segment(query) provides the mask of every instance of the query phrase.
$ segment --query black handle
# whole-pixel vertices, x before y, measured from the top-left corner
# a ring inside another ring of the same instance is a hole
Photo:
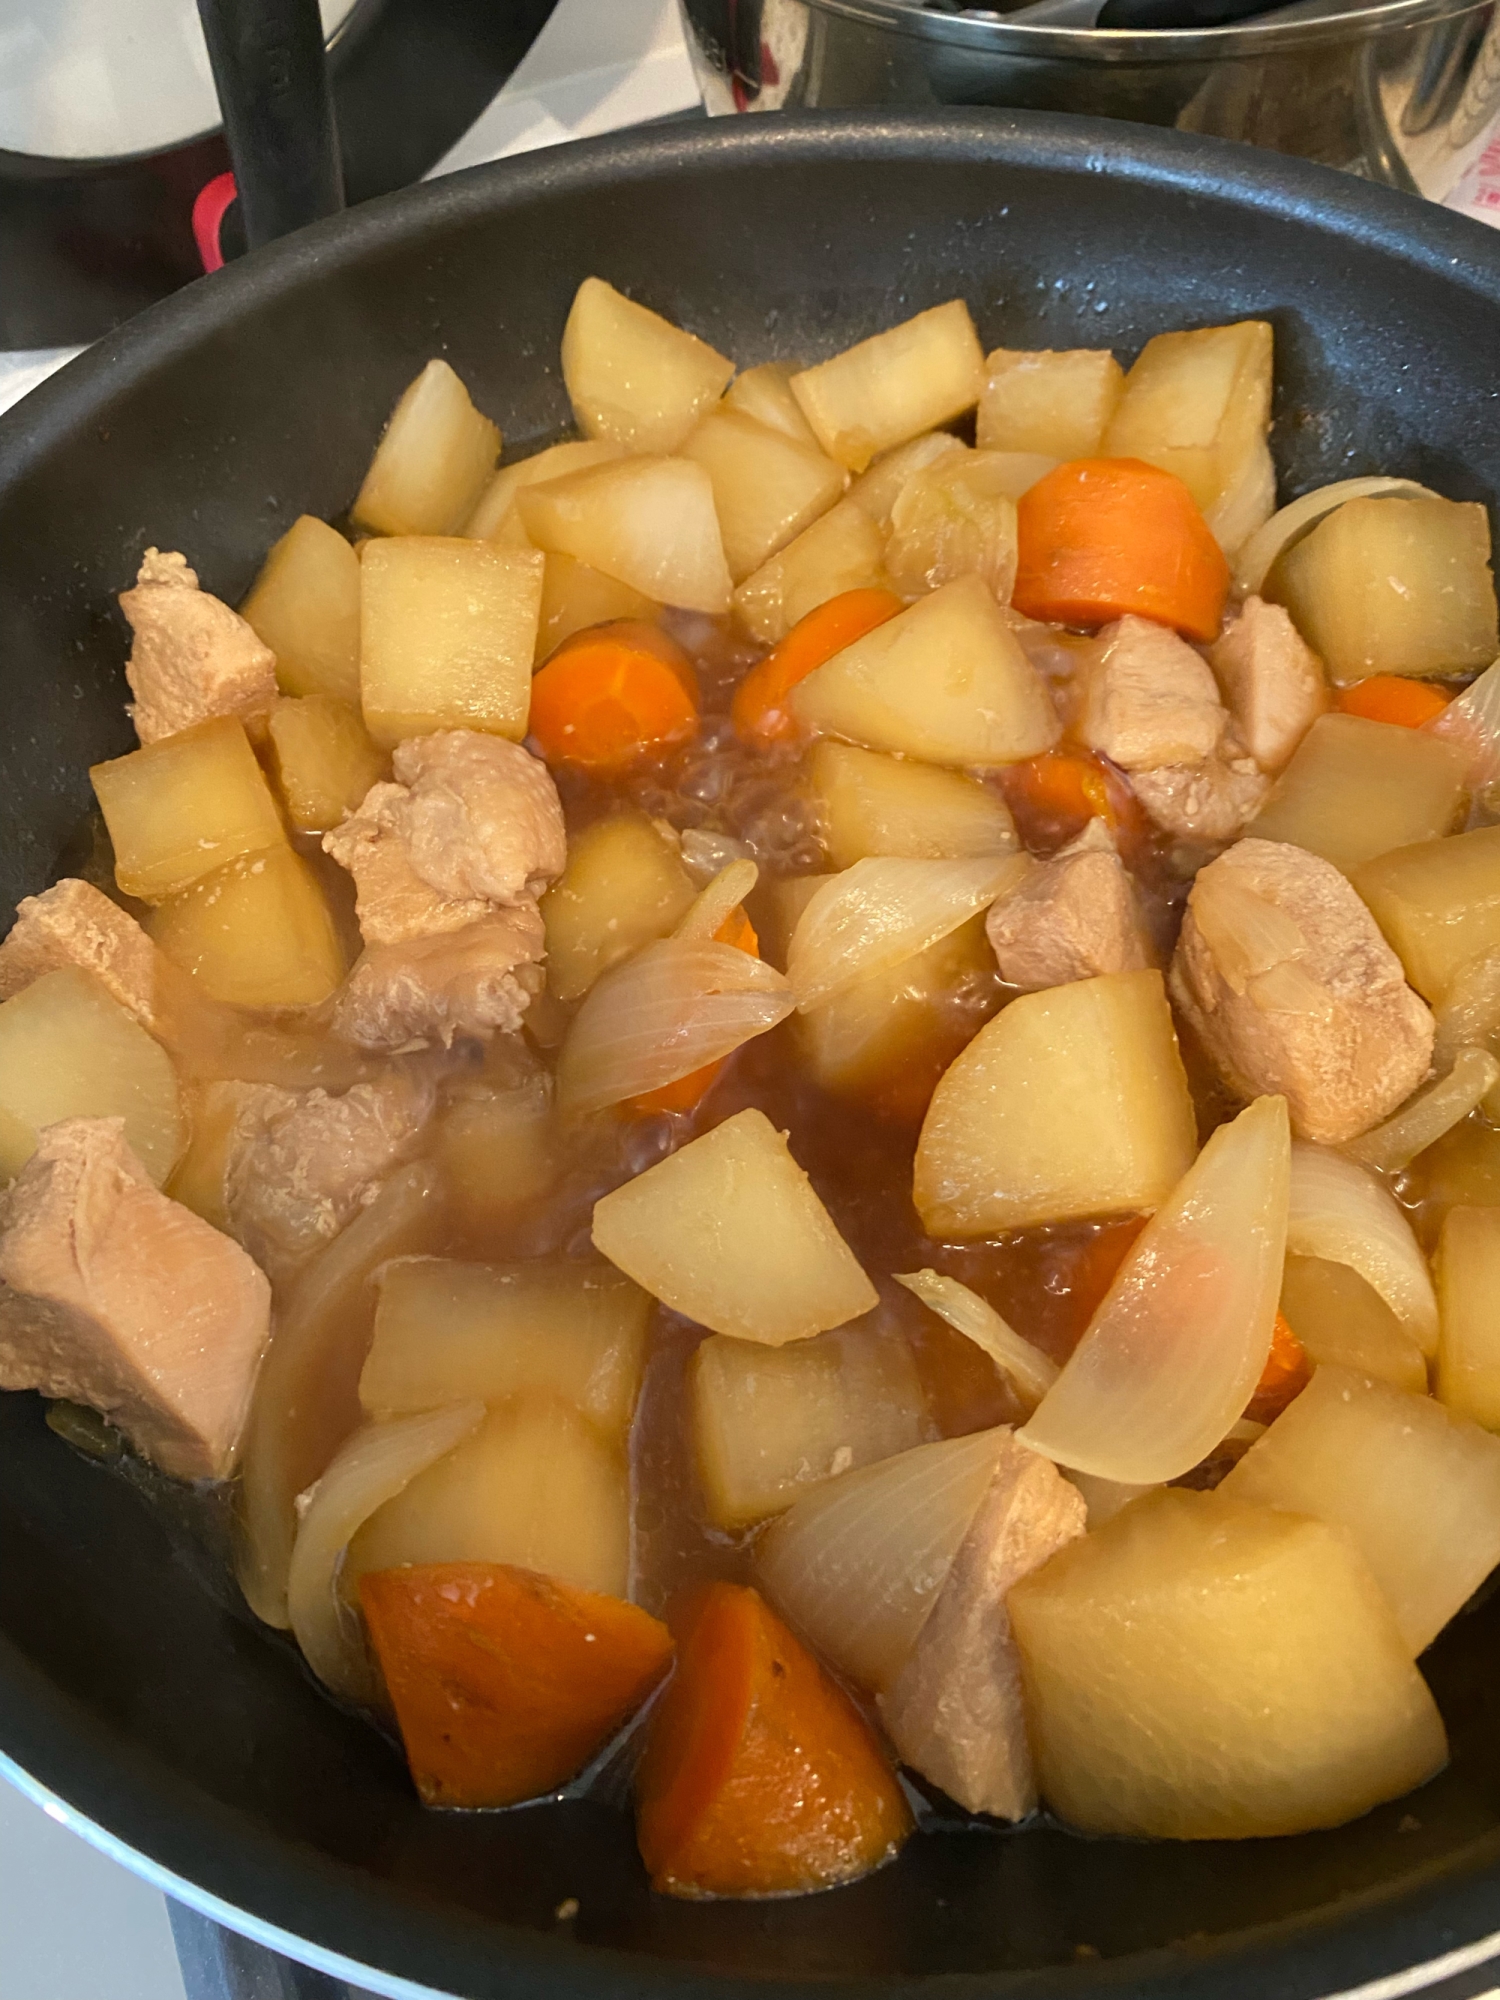
[[[236,180],[242,224],[247,244],[253,249],[344,207],[343,177],[330,93],[318,0],[197,0]]]

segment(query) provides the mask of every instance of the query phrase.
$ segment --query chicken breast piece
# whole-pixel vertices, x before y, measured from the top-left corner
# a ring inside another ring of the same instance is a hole
[[[1101,630],[1083,665],[1078,733],[1085,744],[1130,772],[1201,762],[1218,750],[1228,718],[1211,670],[1194,648],[1170,629],[1135,616],[1127,616]]]
[[[1285,608],[1251,595],[1208,655],[1231,715],[1235,736],[1247,755],[1265,772],[1274,775],[1283,769],[1314,720],[1330,706],[1330,696],[1321,660],[1302,640]]]
[[[355,876],[359,919],[366,944],[392,944],[466,926],[493,911],[533,900],[562,870],[566,857],[565,829],[556,787],[544,764],[518,745],[480,732],[446,731],[398,744],[393,760],[396,782],[373,786],[357,811],[324,838],[324,848]]]
[[[75,1119],[51,1126],[0,1205],[0,1384],[81,1402],[104,1413],[161,1469],[182,1479],[223,1478],[230,1473],[269,1326],[270,1290],[267,1279],[241,1247],[155,1188],[124,1139],[122,1119]]]
[[[1154,961],[1132,881],[1101,822],[1093,820],[1077,840],[1048,860],[1029,869],[1019,884],[990,907],[985,926],[1003,980],[1027,992],[1103,974],[1143,969]]]
[[[333,1095],[320,1088],[292,1092],[273,1085],[226,1082],[209,1084],[200,1095],[199,1114],[208,1127],[227,1126],[222,1169],[222,1209],[227,1228],[275,1282],[283,1282],[325,1245],[376,1195],[384,1177],[411,1152],[431,1112],[435,1094],[431,1077],[403,1069]]]
[[[1271,781],[1251,759],[1214,756],[1195,764],[1161,767],[1132,774],[1131,786],[1153,824],[1173,837],[1208,845],[1223,845],[1237,839],[1259,811],[1270,790]]]
[[[449,1046],[458,1033],[484,1037],[518,1030],[527,1007],[543,982],[539,966],[545,950],[545,928],[535,903],[495,913],[461,930],[366,949],[334,1003],[333,1026],[340,1038],[372,1051],[392,1052],[435,1045]]]
[[[1009,1589],[1086,1529],[1084,1498],[1053,1464],[1011,1438],[1005,1443],[989,1488],[903,1670],[879,1702],[882,1720],[900,1757],[968,1810],[1019,1821],[1035,1808],[1038,1796],[1027,1738],[1019,1665],[1005,1601]]]
[[[197,576],[181,555],[148,548],[135,585],[118,599],[135,636],[125,672],[136,701],[130,710],[141,744],[148,744],[215,717],[238,715],[245,721],[266,714],[276,697],[275,656],[246,622],[226,604],[200,589]]]
[[[24,899],[17,908],[16,922],[0,946],[0,1000],[8,999],[47,973],[73,966],[88,972],[151,1033],[161,1032],[160,993],[166,960],[139,924],[100,890],[80,879],[66,877],[38,896]]]
[[[1285,1093],[1297,1136],[1330,1145],[1357,1137],[1391,1113],[1427,1077],[1436,1027],[1430,1010],[1406,982],[1400,962],[1347,879],[1332,864],[1299,847],[1251,838],[1242,840],[1200,872],[1192,889],[1170,975],[1171,995],[1230,1088],[1247,1101],[1265,1093]]]

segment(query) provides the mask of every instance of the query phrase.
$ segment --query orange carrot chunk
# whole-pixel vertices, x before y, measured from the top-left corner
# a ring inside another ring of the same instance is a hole
[[[696,682],[688,657],[665,633],[644,621],[620,620],[583,631],[563,643],[533,678],[529,729],[548,763],[568,763],[604,775],[620,772],[648,757],[659,756],[696,735],[699,717]]]
[[[902,599],[889,589],[867,587],[846,591],[822,603],[800,620],[774,650],[751,670],[732,698],[731,717],[737,735],[746,743],[763,746],[792,739],[798,732],[795,720],[786,706],[791,690],[817,667],[907,607]]]
[[[1336,706],[1343,712],[1374,721],[1418,729],[1441,714],[1449,704],[1450,696],[1428,683],[1398,675],[1377,675],[1337,691]]]
[[[1309,1360],[1301,1343],[1282,1314],[1277,1312],[1271,1346],[1262,1375],[1246,1412],[1248,1418],[1263,1423],[1272,1422],[1307,1385],[1311,1375]]]
[[[504,1806],[549,1792],[578,1774],[645,1698],[669,1666],[674,1644],[665,1625],[634,1605],[510,1565],[455,1561],[370,1572],[360,1578],[360,1601],[419,1794],[427,1805],[476,1808]]]
[[[856,1878],[894,1856],[913,1828],[905,1797],[871,1730],[849,1699],[751,1588],[715,1582],[698,1593],[674,1622],[679,1646],[677,1671],[652,1719],[637,1782],[637,1838],[654,1890],[682,1897],[802,1894]]]
[[[1018,569],[1013,595],[1015,608],[1034,619],[1077,626],[1099,626],[1129,613],[1173,627],[1190,639],[1206,642],[1217,637],[1230,582],[1227,562],[1187,486],[1174,475],[1135,459],[1074,460],[1057,467],[1029,489],[1018,502]]]
[[[1076,836],[1091,818],[1100,817],[1117,837],[1117,845],[1129,865],[1150,837],[1150,827],[1135,796],[1122,774],[1087,751],[1063,748],[1007,767],[1001,774],[1001,786],[1026,848],[1047,853]]]
[[[726,1057],[717,1059],[681,1078],[628,1100],[623,1108],[629,1113],[645,1115],[661,1112],[687,1113],[695,1110],[721,1073],[727,1061]],[[735,908],[713,935],[716,942],[732,945],[758,958],[760,953],[758,936],[741,906]]]

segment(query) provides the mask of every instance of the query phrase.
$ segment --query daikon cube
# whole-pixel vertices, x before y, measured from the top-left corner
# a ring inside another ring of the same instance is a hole
[[[1447,675],[1487,666],[1500,651],[1488,514],[1483,504],[1452,502],[1441,498],[1386,498],[1347,501],[1291,546],[1272,568],[1263,595],[1286,606],[1303,638],[1323,658],[1332,680],[1345,685],[1375,674]]]
[[[1016,574],[1018,547],[1013,465],[1009,455],[974,451],[912,473],[893,502],[886,563],[894,586],[912,597],[963,576],[980,576],[1000,603],[1008,603]]]
[[[146,926],[156,945],[216,999],[249,1008],[296,1008],[317,1006],[336,989],[349,963],[323,891],[309,864],[285,846],[240,858],[155,907]]]
[[[1273,511],[1275,494],[1274,477],[1266,442],[1272,393],[1273,331],[1268,321],[1249,320],[1231,325],[1158,335],[1148,342],[1126,376],[1124,390],[1104,433],[1104,455],[1137,458],[1175,474],[1186,483],[1222,545],[1232,551]]]
[[[1452,1207],[1444,1221],[1435,1265],[1440,1309],[1437,1393],[1446,1407],[1492,1431],[1500,1431],[1500,1206],[1484,1207]]]
[[[661,604],[598,570],[567,555],[552,553],[546,555],[535,662],[542,663],[569,637],[592,626],[621,619],[655,622],[661,610]]]
[[[1427,1363],[1421,1349],[1404,1330],[1393,1311],[1366,1281],[1347,1264],[1289,1253],[1285,1261],[1280,1309],[1313,1365],[1332,1365],[1387,1382],[1411,1394],[1425,1394],[1427,1387]]]
[[[791,388],[823,450],[856,472],[863,471],[877,453],[952,421],[977,405],[984,381],[984,358],[967,304],[955,299],[919,314],[793,376]]]
[[[1154,1210],[1182,1177],[1197,1151],[1195,1116],[1160,972],[1148,969],[1083,980],[1019,996],[975,1036],[939,1082],[921,1132],[915,1163],[914,1200],[928,1232],[933,1237],[967,1239],[1042,1223]]]
[[[1248,831],[1256,837],[1304,847],[1348,872],[1380,853],[1449,833],[1463,814],[1465,759],[1458,746],[1423,731],[1342,714],[1327,714],[1314,721]]]
[[[791,1027],[802,1059],[820,1087],[837,1097],[859,1102],[881,1115],[911,1126],[918,1124],[944,1071],[1001,1003],[998,971],[979,915],[924,950],[887,969],[862,975],[828,1000],[796,1017]]]
[[[342,1579],[349,1591],[362,1573],[410,1564],[458,1561],[502,1563],[533,1570],[582,1588],[624,1598],[628,1593],[630,1532],[628,1480],[624,1454],[566,1401],[532,1394],[497,1405],[474,1433],[374,1512],[349,1545]]]
[[[549,1079],[540,1072],[530,1077],[491,1082],[480,1076],[453,1085],[438,1119],[435,1148],[454,1205],[471,1227],[485,1229],[506,1218],[517,1207],[545,1193],[555,1179],[560,1164]]]
[[[1002,798],[979,781],[962,774],[836,742],[826,740],[815,747],[809,765],[810,790],[820,818],[824,841],[834,867],[841,870],[870,855],[889,855],[936,859],[1006,852],[1017,846],[1014,822]]]
[[[1443,1722],[1372,1575],[1346,1537],[1323,1522],[1238,1503],[1222,1489],[1212,1494],[1173,1488],[1140,1497],[1012,1588],[1006,1601],[1020,1657],[1041,1794],[1057,1815],[1087,1833],[1179,1839],[1228,1839],[1289,1834],[1341,1824],[1427,1780],[1446,1762]]]
[[[515,506],[516,495],[523,487],[544,482],[619,459],[625,455],[622,447],[604,440],[566,441],[499,468],[489,483],[463,529],[465,536],[494,542],[501,546],[527,547],[530,543]]]
[[[44,975],[0,1005],[0,1179],[13,1178],[32,1155],[43,1129],[66,1118],[123,1118],[126,1140],[157,1185],[163,1184],[188,1141],[188,1128],[173,1064],[163,1049],[86,971],[66,967]]]
[[[695,1454],[711,1523],[724,1529],[742,1529],[782,1511],[813,1484],[914,1446],[929,1435],[924,1397],[910,1350],[899,1336],[873,1328],[840,1328],[782,1348],[713,1334],[698,1347],[690,1367],[691,1417]]]
[[[314,516],[301,515],[273,546],[239,612],[276,656],[277,681],[284,693],[295,696],[324,695],[347,702],[357,702],[360,616],[358,555],[344,536]]]
[[[481,730],[519,741],[526,731],[543,580],[543,558],[533,550],[505,549],[453,537],[409,536],[367,543],[361,561],[362,609],[361,697],[365,724],[376,743],[387,747],[407,737],[452,729]]]
[[[580,998],[602,972],[650,940],[668,935],[696,895],[696,886],[672,841],[643,815],[624,813],[594,822],[570,840],[565,871],[540,902],[546,926],[548,982],[557,997],[568,1002]]]
[[[1413,1658],[1433,1640],[1500,1560],[1500,1440],[1428,1399],[1326,1364],[1231,1471],[1220,1491],[1246,1503],[1310,1515],[1342,1527],[1350,1534],[1395,1611],[1397,1623]]]
[[[795,687],[791,704],[801,724],[810,729],[847,738],[871,748],[960,767],[994,767],[1029,758],[1053,746],[1061,729],[1047,689],[983,581],[966,575],[925,597],[819,666]]]
[[[360,1400],[367,1413],[380,1419],[475,1399],[494,1404],[516,1395],[543,1393],[569,1403],[622,1448],[629,1430],[643,1370],[650,1298],[608,1264],[544,1258],[508,1265],[457,1262],[443,1257],[398,1258],[381,1269],[372,1343],[360,1377]]]
[[[282,845],[287,837],[273,795],[238,718],[217,718],[90,769],[90,776],[115,850],[117,885],[126,893],[152,903],[166,900],[238,857]]]
[[[879,1297],[781,1136],[759,1110],[743,1110],[594,1204],[593,1241],[603,1254],[667,1306],[714,1331],[777,1346],[841,1325],[871,1309]]]
[[[815,444],[816,440],[790,386],[792,376],[799,370],[784,363],[771,362],[758,365],[735,376],[724,394],[724,404],[802,443]]]
[[[1402,961],[1408,980],[1428,1001],[1440,1001],[1448,985],[1468,960],[1500,947],[1500,825],[1396,849],[1362,865],[1354,874],[1354,885]]]
[[[515,503],[528,536],[539,549],[571,556],[656,601],[710,614],[728,610],[731,587],[709,475],[702,467],[684,458],[634,457],[521,489]]]
[[[281,792],[292,825],[304,832],[325,832],[358,806],[371,786],[387,773],[387,759],[370,738],[358,709],[348,702],[320,695],[279,700],[269,720],[272,755]]]
[[[835,504],[843,494],[847,474],[813,444],[804,444],[740,411],[718,407],[701,420],[680,447],[680,455],[702,466],[709,476],[725,554],[733,581],[742,581]]]
[[[1098,455],[1107,426],[1119,402],[1126,377],[1109,350],[1018,351],[998,349],[987,356],[985,382],[978,408],[976,436],[980,449],[1011,453],[1041,453],[1061,461]]]
[[[734,364],[697,337],[626,297],[597,277],[581,283],[566,321],[561,348],[562,371],[579,427],[589,437],[607,439],[635,452],[673,452],[701,414],[720,396],[734,371]]]
[[[463,383],[447,361],[432,359],[399,398],[351,511],[355,523],[379,535],[443,536],[455,533],[468,518],[493,471],[502,443],[499,429],[475,408]]]
[[[848,590],[889,584],[884,567],[884,536],[866,512],[849,499],[839,503],[750,576],[734,591],[733,604],[737,617],[751,635],[765,645],[776,645],[802,617],[823,603]]]

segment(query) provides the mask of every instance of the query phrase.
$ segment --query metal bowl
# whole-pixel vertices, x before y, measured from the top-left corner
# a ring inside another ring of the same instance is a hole
[[[1495,0],[1395,0],[1335,13],[1311,0],[1238,25],[1190,31],[1119,31],[1017,22],[999,11],[938,12],[908,0],[679,0],[705,107],[713,114],[812,107],[986,105],[1108,116],[1239,140],[1335,166],[1404,191],[1443,201],[1481,154],[1500,113],[1500,23]]]

